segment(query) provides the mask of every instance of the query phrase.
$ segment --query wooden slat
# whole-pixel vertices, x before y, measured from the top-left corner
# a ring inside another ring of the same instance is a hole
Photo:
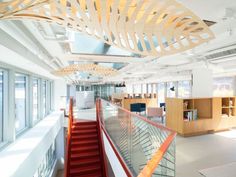
[[[99,39],[106,43],[122,48],[131,52],[143,55],[160,56],[169,55],[187,50],[215,38],[213,34],[205,23],[188,9],[174,0],[146,0],[142,1],[138,0],[121,0],[117,1],[113,0],[59,0],[42,0],[38,1],[22,0],[16,0],[5,3],[0,3],[0,19],[21,19],[28,18],[36,20],[45,20],[51,23],[55,23],[86,33]],[[182,44],[183,39],[188,41],[187,45]],[[153,38],[156,38],[158,44],[154,44]],[[49,8],[44,4],[50,4]]]

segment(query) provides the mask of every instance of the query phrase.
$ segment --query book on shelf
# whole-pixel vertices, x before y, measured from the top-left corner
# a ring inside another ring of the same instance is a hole
[[[188,111],[184,112],[184,119],[190,121],[197,120],[197,109],[195,109]]]
[[[198,118],[197,113],[197,109],[195,109],[191,112],[193,112],[193,120],[197,120],[197,116]]]

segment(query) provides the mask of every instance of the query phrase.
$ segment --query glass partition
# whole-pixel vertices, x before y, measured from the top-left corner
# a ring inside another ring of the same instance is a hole
[[[170,177],[175,175],[175,140],[174,142],[175,133],[169,130],[164,127],[137,115],[129,112],[106,101],[101,100],[99,113],[102,118],[104,123],[104,127],[106,131],[117,150],[120,155],[133,176],[138,176],[138,174],[147,168],[150,168],[149,162],[157,163],[157,166],[152,175],[155,176],[163,176]],[[156,160],[159,158],[153,158],[162,152],[165,154],[159,159],[160,163],[158,164]]]

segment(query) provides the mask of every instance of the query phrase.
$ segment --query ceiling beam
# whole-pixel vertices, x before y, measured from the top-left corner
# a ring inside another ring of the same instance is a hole
[[[44,62],[44,61],[30,51],[26,47],[16,40],[11,36],[7,33],[1,29],[0,30],[0,44],[13,51],[32,62],[33,62],[45,69],[48,69],[46,70],[51,71],[55,69]]]

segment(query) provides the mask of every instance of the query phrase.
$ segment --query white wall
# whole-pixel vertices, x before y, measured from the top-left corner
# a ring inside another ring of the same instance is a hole
[[[103,136],[105,151],[111,166],[114,174],[115,174],[116,177],[127,177],[127,176],[123,168],[118,159],[109,142],[108,139],[107,139],[105,134],[103,132]]]
[[[58,80],[54,80],[54,98],[55,110],[57,111],[61,109],[59,108],[65,108],[65,104],[62,99],[61,97],[64,96],[64,98],[66,97],[67,93],[67,85],[65,81],[66,80],[59,79]]]
[[[34,127],[29,130],[24,134],[20,137],[13,143],[0,152],[0,159],[1,177],[32,177],[35,173],[49,148],[56,138],[59,132],[63,126],[63,112],[55,112],[48,116],[40,122]]]
[[[198,68],[200,69],[195,69],[192,71],[193,79],[192,96],[193,97],[212,97],[213,95],[213,79],[212,70],[205,68]]]

